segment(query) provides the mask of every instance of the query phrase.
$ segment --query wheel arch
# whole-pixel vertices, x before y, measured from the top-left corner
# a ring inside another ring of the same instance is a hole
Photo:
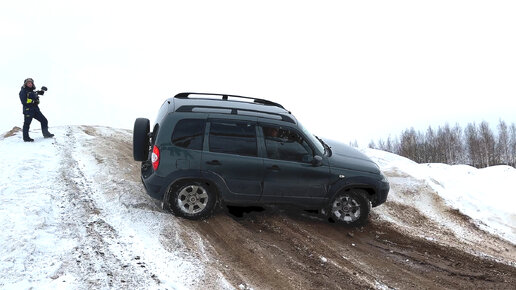
[[[201,183],[206,186],[209,190],[213,192],[216,198],[216,203],[219,203],[221,199],[220,191],[217,185],[212,181],[200,175],[198,176],[193,175],[191,176],[185,176],[177,178],[170,182],[165,191],[163,196],[162,205],[163,209],[167,209],[167,203],[173,190],[180,186],[189,182],[196,182]]]
[[[373,180],[369,180],[369,178],[365,177],[361,177],[351,180],[344,180],[332,186],[330,193],[329,201],[332,202],[335,198],[337,194],[355,189],[359,189],[363,190],[367,192],[367,196],[371,203],[374,204],[377,194],[377,189]]]

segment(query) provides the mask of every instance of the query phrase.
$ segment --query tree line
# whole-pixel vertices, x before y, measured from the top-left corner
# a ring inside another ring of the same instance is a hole
[[[457,124],[452,127],[447,123],[443,126],[433,129],[430,125],[425,132],[416,131],[413,127],[402,132],[399,138],[389,138],[385,141],[381,139],[376,142],[371,141],[368,147],[387,151],[402,156],[406,157],[416,162],[422,163],[468,164],[477,168],[482,168],[495,165],[508,165],[516,167],[516,126],[513,122],[509,127],[504,120],[500,120],[497,126],[496,133],[492,131],[487,121],[484,121],[477,125],[476,123],[469,123],[464,130]]]

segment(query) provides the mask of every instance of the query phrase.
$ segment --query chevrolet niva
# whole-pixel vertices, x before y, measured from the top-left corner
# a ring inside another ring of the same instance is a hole
[[[252,206],[270,204],[288,204],[305,209],[318,210],[331,220],[352,226],[362,225],[367,221],[370,209],[385,202],[389,191],[389,184],[377,165],[366,156],[352,147],[336,142],[325,141],[307,131],[295,117],[280,104],[266,100],[232,95],[201,93],[181,93],[163,103],[151,131],[149,119],[136,118],[133,134],[133,156],[136,161],[141,161],[141,178],[148,194],[161,202],[162,206],[176,215],[190,219],[202,219],[210,216],[218,205]]]

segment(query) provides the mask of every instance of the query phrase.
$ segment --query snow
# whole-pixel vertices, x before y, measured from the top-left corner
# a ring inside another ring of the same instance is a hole
[[[510,241],[516,244],[516,197],[514,183],[516,180],[516,170],[508,166],[495,166],[483,169],[478,169],[467,166],[451,166],[440,164],[427,164],[429,170],[434,179],[439,181],[439,184],[432,183],[433,186],[452,208],[456,208],[461,212],[477,221],[480,226],[486,230]]]
[[[139,181],[133,176],[134,168],[117,168],[104,165],[111,159],[118,161],[128,157],[111,150],[117,144],[104,144],[105,153],[93,150],[102,136],[116,136],[127,141],[132,137],[130,131],[99,127],[93,128],[97,137],[92,136],[87,127],[51,127],[56,139],[43,139],[39,130],[30,131],[35,143],[23,143],[20,131],[11,137],[0,137],[0,223],[0,288],[17,289],[33,288],[120,288],[173,289],[196,288],[210,280],[215,288],[249,288],[246,284],[232,285],[219,273],[209,273],[207,266],[211,258],[204,252],[208,242],[196,232],[185,232],[179,222],[150,201]],[[516,179],[516,169],[506,166],[496,166],[484,169],[478,169],[463,165],[452,166],[441,164],[418,164],[400,156],[373,149],[361,149],[364,153],[372,158],[388,176],[390,182],[397,185],[390,192],[388,202],[398,202],[414,206],[426,216],[443,226],[451,228],[458,235],[468,235],[466,231],[447,219],[436,210],[435,201],[426,195],[412,191],[412,197],[403,192],[421,188],[435,191],[451,209],[456,209],[483,230],[516,244],[516,216],[514,208],[516,196],[513,183]],[[386,221],[397,222],[395,218],[383,212],[381,206],[374,209]],[[431,242],[439,239],[434,236],[423,237]],[[327,257],[319,256],[322,263],[328,262]]]
[[[122,288],[126,285],[132,285],[138,288],[161,288],[178,289],[194,287],[205,277],[204,260],[184,254],[188,250],[179,237],[181,233],[170,220],[169,214],[155,210],[142,210],[137,207],[143,201],[137,196],[130,196],[125,190],[132,188],[144,194],[141,184],[136,185],[124,180],[117,180],[112,169],[101,168],[88,144],[94,141],[92,137],[75,127],[51,128],[57,139],[42,139],[37,129],[30,132],[36,142],[24,144],[20,134],[0,140],[0,161],[3,165],[0,170],[0,209],[2,234],[0,238],[0,288],[86,288],[91,285],[95,288]],[[171,249],[167,249],[161,241],[163,233],[169,233],[171,237],[166,237]],[[100,129],[100,134],[107,135],[121,133],[111,129]],[[228,288],[228,283],[221,277],[216,277],[221,288]],[[164,227],[172,227],[169,231],[164,231]]]
[[[0,238],[0,254],[1,258],[0,269],[0,285],[9,288],[27,288],[31,285],[38,285],[44,288],[70,286],[74,284],[74,276],[69,276],[57,281],[50,278],[59,266],[62,253],[68,251],[76,245],[76,241],[60,234],[60,226],[59,216],[62,210],[55,196],[55,186],[58,182],[59,162],[55,157],[58,153],[51,140],[44,140],[36,139],[35,144],[24,143],[19,136],[5,139],[0,142],[1,161],[0,174],[0,209],[2,234]]]
[[[384,172],[396,172],[401,175],[407,175],[414,178],[405,179],[401,181],[408,188],[413,187],[415,183],[424,183],[433,189],[446,203],[450,207],[469,217],[482,229],[516,245],[516,191],[514,183],[516,182],[516,168],[502,165],[479,169],[465,165],[427,164],[419,164],[403,157],[383,151],[372,149],[362,149],[362,151],[373,159]],[[433,219],[439,219],[435,211],[432,211],[429,200],[424,200],[429,196],[419,196],[415,204],[420,210]],[[390,191],[389,200],[396,198],[396,192]],[[399,181],[397,177],[387,177],[391,183]],[[462,231],[455,227],[456,232]],[[441,221],[444,225],[448,221]]]

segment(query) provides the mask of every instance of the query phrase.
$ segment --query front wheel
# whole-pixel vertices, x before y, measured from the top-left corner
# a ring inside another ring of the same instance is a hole
[[[350,190],[344,191],[336,195],[336,196],[330,205],[330,216],[334,221],[351,226],[358,226],[363,225],[367,222],[369,213],[371,208],[369,199],[367,197],[367,192],[360,189],[352,189]]]
[[[207,218],[213,213],[216,202],[216,196],[207,185],[196,181],[188,181],[175,186],[170,190],[165,202],[167,210],[168,209],[177,216],[183,217],[189,219],[195,220]]]

